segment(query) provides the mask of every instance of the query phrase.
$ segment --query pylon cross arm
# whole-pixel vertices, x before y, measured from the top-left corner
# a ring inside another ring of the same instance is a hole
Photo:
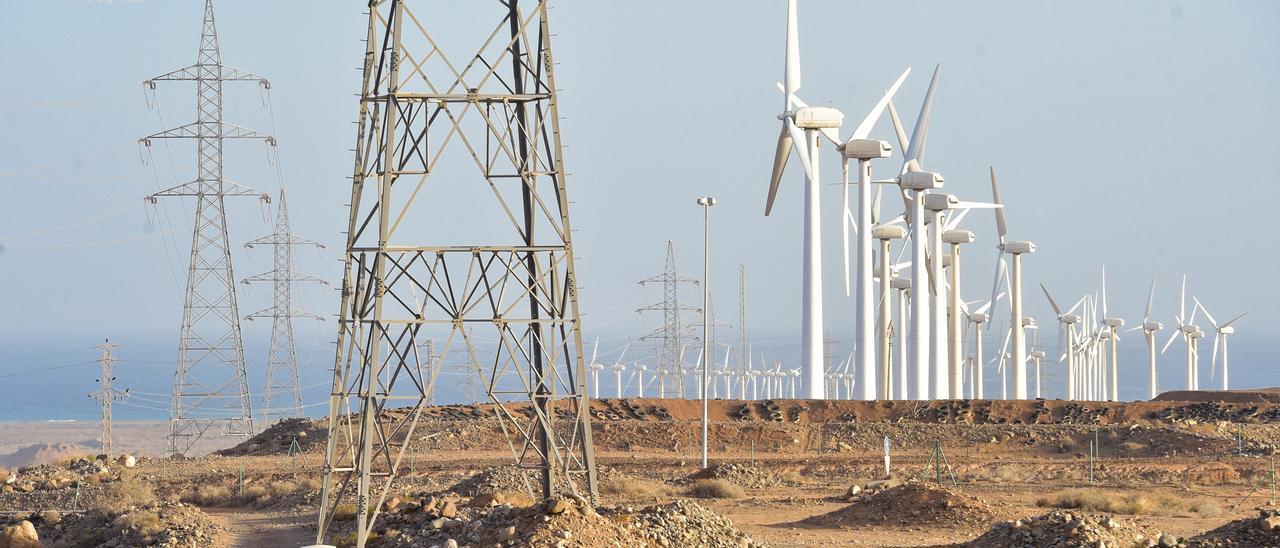
[[[193,81],[203,79],[200,74],[201,65],[186,66],[147,80],[143,83],[149,86],[156,82],[165,81]],[[253,74],[238,68],[225,65],[218,65],[221,75],[217,80],[226,81],[258,81],[265,87],[269,89],[270,85],[266,78]]]

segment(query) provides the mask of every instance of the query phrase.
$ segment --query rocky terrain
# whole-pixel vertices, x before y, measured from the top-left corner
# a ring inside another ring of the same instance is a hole
[[[711,468],[699,468],[698,402],[663,400],[594,400],[592,410],[600,495],[592,500],[582,479],[559,485],[562,496],[544,501],[535,495],[536,478],[511,465],[511,453],[488,405],[428,407],[375,527],[378,546],[921,546],[1279,546],[1280,517],[1270,505],[1271,456],[1280,444],[1280,406],[1248,395],[1242,399],[1111,403],[949,401],[901,402],[714,401],[711,406]],[[250,439],[207,456],[166,459],[159,455],[120,460],[68,456],[52,441],[50,463],[0,469],[0,548],[37,546],[297,546],[313,542],[326,421],[291,419],[277,423]],[[327,538],[340,546],[353,540],[355,506],[345,499]],[[884,438],[891,442],[893,476],[885,479]]]

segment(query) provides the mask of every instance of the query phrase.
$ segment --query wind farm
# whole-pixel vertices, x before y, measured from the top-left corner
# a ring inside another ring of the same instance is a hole
[[[12,192],[0,214],[0,547],[74,546],[512,547],[701,546],[1227,547],[1280,545],[1280,368],[1268,179],[1280,141],[1274,32],[1280,9],[1268,3],[1045,6],[1022,3],[908,5],[824,0],[624,4],[560,0],[374,0],[347,5],[146,0],[51,3],[8,10],[6,73],[37,75],[40,86],[0,84],[0,178]],[[38,37],[39,20],[86,30],[54,45]],[[67,59],[72,71],[55,71],[40,58]]]

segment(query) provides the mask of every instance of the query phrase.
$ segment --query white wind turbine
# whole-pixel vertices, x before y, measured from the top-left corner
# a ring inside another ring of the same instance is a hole
[[[604,365],[596,361],[597,351],[598,350],[599,338],[597,337],[593,347],[592,355],[588,369],[590,370],[594,389],[593,392],[596,399],[600,398],[599,377],[600,371],[604,369]]]
[[[629,341],[627,344],[619,355],[617,360],[611,367],[615,373],[616,394],[616,398],[621,399],[623,390],[622,372],[626,367],[621,363],[626,353],[629,349],[631,343]]]
[[[926,254],[927,233],[925,229],[924,196],[927,191],[942,187],[944,183],[943,177],[937,173],[924,171],[922,163],[923,151],[928,130],[928,120],[940,70],[940,64],[935,70],[910,139],[898,180],[907,208],[906,217],[911,227],[912,254],[911,259],[912,271],[911,284],[914,289],[910,303],[910,325],[907,331],[910,346],[906,350],[911,366],[912,381],[909,398],[919,400],[930,399],[933,395],[930,389],[930,293],[926,290],[930,286]],[[890,112],[896,129],[900,130],[901,124],[891,103]]]
[[[1058,347],[1062,347],[1062,333],[1066,331],[1066,346],[1058,361],[1067,360],[1067,400],[1075,400],[1080,397],[1078,383],[1079,374],[1076,356],[1076,336],[1075,325],[1081,318],[1074,312],[1085,301],[1083,297],[1065,313],[1060,309],[1049,293],[1046,286],[1041,282],[1042,290],[1049,301],[1059,323],[1059,340]]]
[[[1215,335],[1211,363],[1211,379],[1216,369],[1217,352],[1219,345],[1219,339],[1221,340],[1223,361],[1223,368],[1222,390],[1229,390],[1228,377],[1228,336],[1234,333],[1234,329],[1231,325],[1248,313],[1242,313],[1234,318],[1220,325],[1216,321],[1209,312],[1198,300],[1198,298],[1193,297],[1194,301],[1200,310],[1204,311],[1206,317],[1215,329]]]
[[[1130,329],[1129,331],[1142,330],[1147,344],[1148,352],[1149,386],[1149,398],[1153,399],[1157,397],[1158,391],[1156,360],[1156,333],[1163,328],[1163,323],[1151,320],[1151,315],[1154,295],[1155,277],[1153,276],[1149,291],[1147,304],[1144,315],[1142,324]]]
[[[1027,390],[1026,367],[1027,351],[1025,341],[1025,331],[1021,320],[1023,315],[1021,263],[1021,255],[1035,252],[1035,245],[1032,241],[1006,240],[1006,223],[1003,208],[995,208],[995,213],[999,242],[998,247],[997,264],[1004,261],[1003,254],[1012,255],[1011,284],[1010,299],[1011,303],[1012,359],[1014,391],[1014,399],[1027,399]],[[1001,203],[994,167],[990,167],[990,171],[994,204],[1000,205]]]
[[[858,238],[857,256],[854,280],[856,285],[855,306],[854,368],[858,379],[859,388],[858,399],[873,400],[877,398],[872,306],[873,308],[871,261],[872,246],[871,177],[871,160],[889,157],[892,149],[884,140],[866,139],[891,99],[911,71],[908,67],[885,93],[859,124],[847,141],[841,141],[836,130],[825,133],[830,138],[835,133],[833,141],[841,154],[843,179],[842,190],[843,217],[841,223],[843,239],[844,276],[846,296],[850,293],[849,243],[849,230],[852,225]],[[849,209],[849,161],[857,160],[858,212],[856,220]]]
[[[771,213],[785,167],[793,148],[806,173],[803,228],[802,323],[801,369],[805,372],[803,380],[804,398],[809,399],[824,399],[823,372],[823,340],[820,216],[820,184],[818,154],[819,133],[837,131],[844,118],[838,110],[825,107],[799,107],[795,95],[801,84],[801,77],[796,10],[796,0],[788,0],[784,74],[784,112],[779,115],[782,125],[775,152],[771,179],[765,211],[766,217]]]
[[[880,382],[878,386],[881,400],[893,400],[893,386],[891,358],[891,326],[892,276],[890,266],[890,240],[903,238],[906,232],[902,227],[894,225],[878,225],[871,231],[873,236],[879,243],[879,269],[877,278],[880,282],[879,309],[877,327],[879,338],[878,352],[877,356]]]
[[[634,374],[637,380],[637,398],[644,398],[645,379],[644,374],[648,369],[646,365],[640,364],[636,364],[634,367]]]
[[[1182,334],[1186,348],[1186,374],[1188,390],[1198,390],[1197,349],[1197,339],[1204,334],[1193,322],[1198,308],[1193,307],[1192,316],[1188,319],[1185,314],[1186,277],[1184,273],[1182,280],[1182,284],[1179,313],[1176,317],[1178,330],[1174,332],[1162,349],[1160,353],[1166,352],[1178,335]]]
[[[1125,325],[1125,321],[1118,317],[1113,317],[1108,314],[1106,280],[1106,270],[1104,264],[1102,274],[1102,306],[1103,316],[1101,326],[1107,330],[1105,340],[1108,340],[1109,354],[1109,401],[1118,401],[1118,344],[1120,340],[1118,330]]]

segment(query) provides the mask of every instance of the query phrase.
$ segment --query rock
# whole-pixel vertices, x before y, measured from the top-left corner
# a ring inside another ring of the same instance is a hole
[[[457,541],[451,538],[447,539],[443,545],[444,548],[458,548],[459,546]]]
[[[403,500],[398,496],[394,496],[386,502],[385,505],[387,511],[394,511],[403,504]]]
[[[1173,548],[1178,546],[1178,537],[1165,533],[1160,535],[1158,542],[1158,546],[1162,548]]]
[[[509,541],[515,538],[516,534],[516,530],[514,526],[507,526],[501,533],[501,540],[505,541]]]
[[[133,455],[129,454],[122,454],[116,459],[116,463],[126,468],[134,468],[136,465],[136,459]]]
[[[6,527],[0,535],[0,547],[9,548],[43,548],[43,544],[39,540],[36,529],[29,521],[24,520],[17,524]]]
[[[569,500],[557,498],[558,499],[553,499],[547,502],[546,507],[546,513],[552,515],[556,515],[564,513],[569,507]]]
[[[848,491],[846,493],[846,497],[854,497],[860,494],[863,490],[861,486],[855,484],[849,487]]]
[[[890,478],[890,479],[870,481],[865,485],[865,489],[870,490],[886,489],[896,487],[902,484],[902,481],[896,478]]]
[[[457,514],[457,509],[455,503],[452,501],[447,501],[440,510],[439,513],[440,516],[446,518],[454,518]]]
[[[468,503],[468,507],[478,508],[482,508],[498,506],[502,505],[506,503],[506,497],[501,493],[491,493],[474,496]]]
[[[1280,516],[1273,515],[1260,520],[1261,530],[1270,532],[1280,529]]]

